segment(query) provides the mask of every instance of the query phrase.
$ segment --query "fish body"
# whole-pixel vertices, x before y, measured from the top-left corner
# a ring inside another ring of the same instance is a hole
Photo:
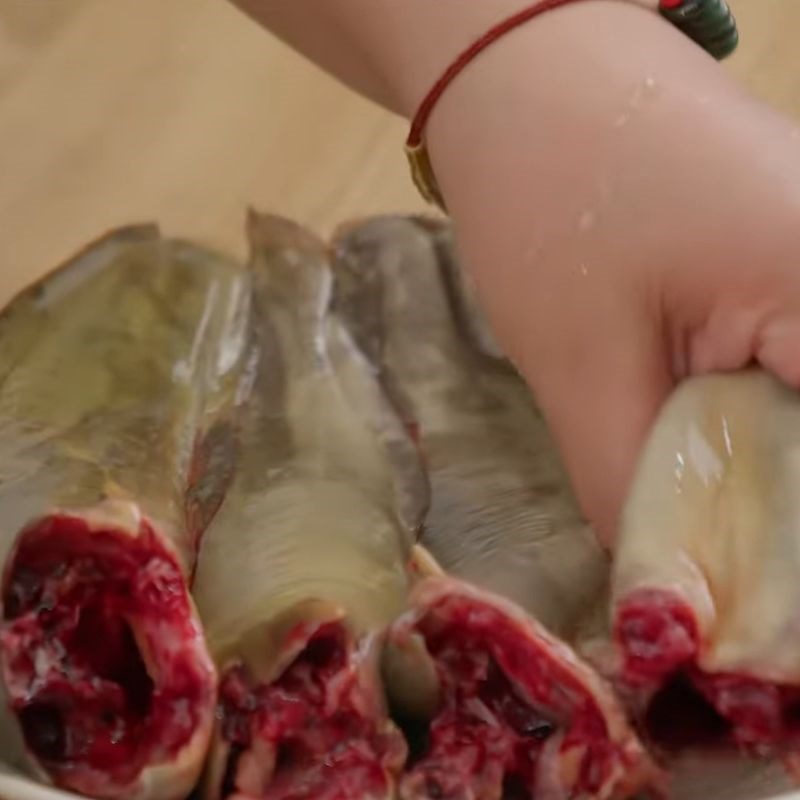
[[[800,706],[800,639],[797,626],[800,591],[800,400],[797,393],[762,371],[753,369],[738,373],[691,378],[680,385],[666,403],[647,440],[623,513],[612,582],[613,623],[623,678],[656,737],[679,733],[677,745],[691,744],[681,717],[693,708],[705,709],[703,726],[696,722],[695,738],[704,745],[733,740],[750,754],[783,756],[795,771],[800,751],[800,735],[795,716]]]
[[[397,705],[413,716],[428,717],[427,743],[399,785],[402,798],[444,797],[495,800],[506,794],[516,797],[624,797],[656,775],[608,686],[564,644],[590,609],[607,581],[608,560],[580,513],[544,421],[521,379],[501,354],[480,320],[465,326],[477,308],[455,280],[449,229],[434,223],[388,216],[347,228],[336,241],[336,308],[349,325],[357,342],[379,371],[386,389],[409,428],[415,432],[430,481],[430,503],[417,552],[419,579],[410,599],[410,609],[392,629],[386,675]]]
[[[407,585],[405,565],[421,511],[414,511],[415,485],[421,481],[415,450],[369,367],[337,318],[328,313],[332,277],[325,245],[300,228],[281,218],[252,215],[249,223],[254,317],[252,387],[241,418],[238,472],[221,509],[203,539],[194,591],[216,662],[223,674],[220,717],[206,782],[208,797],[312,798],[329,799],[389,797],[406,752],[402,737],[387,717],[377,662],[384,628],[405,608]]]
[[[491,343],[486,353],[481,344],[489,339],[485,332],[473,340],[457,323],[454,299],[448,292],[454,270],[448,228],[401,218],[381,218],[349,232],[339,246],[336,300],[361,347],[380,368],[389,392],[412,425],[416,426],[431,486],[431,495],[422,542],[447,572],[515,601],[558,635],[568,635],[587,610],[606,579],[609,562],[579,510],[547,425],[521,378]],[[461,301],[462,319],[475,318],[474,300]],[[485,323],[476,319],[470,329],[483,331]]]
[[[193,480],[204,483],[205,493],[197,496],[193,515],[199,524],[210,518],[223,491],[230,464],[212,479],[197,465],[201,442],[212,434],[219,446],[233,437],[229,419],[242,362],[248,290],[243,270],[215,253],[164,237],[151,225],[113,231],[15,299],[0,315],[0,557],[3,567],[0,663],[5,701],[0,712],[3,759],[20,762],[62,788],[101,798],[172,800],[185,796],[197,780],[210,736],[217,679],[188,590],[199,529],[189,525],[186,502]]]

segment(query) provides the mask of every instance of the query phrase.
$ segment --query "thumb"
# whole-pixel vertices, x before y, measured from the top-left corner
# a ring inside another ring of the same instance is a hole
[[[551,427],[582,509],[602,542],[611,545],[615,536],[620,512],[644,441],[655,418],[673,386],[663,337],[654,325],[649,332],[630,320],[619,325],[612,336],[585,336],[572,348],[559,347],[548,355],[545,368],[532,364],[527,368],[524,357],[519,365]]]

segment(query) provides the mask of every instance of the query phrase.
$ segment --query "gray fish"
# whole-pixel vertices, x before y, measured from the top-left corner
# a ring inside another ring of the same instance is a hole
[[[0,746],[4,761],[30,767],[41,779],[86,795],[124,800],[176,800],[186,796],[198,779],[209,740],[215,702],[216,676],[188,590],[197,540],[223,494],[230,471],[231,418],[243,359],[248,292],[244,270],[218,255],[185,243],[161,238],[155,227],[141,226],[113,231],[16,298],[0,315],[0,555],[3,565],[0,664],[5,701],[0,709]]]
[[[222,675],[218,720],[204,787],[207,798],[229,797],[351,799],[389,798],[406,753],[403,737],[387,716],[378,660],[385,627],[404,610],[408,588],[405,566],[422,513],[419,489],[425,482],[414,446],[368,365],[337,318],[328,313],[332,276],[325,246],[297,225],[277,217],[251,215],[249,227],[254,295],[253,385],[241,421],[238,472],[220,511],[204,536],[194,590],[213,655]]]
[[[480,320],[463,327],[477,309],[454,280],[452,246],[448,227],[401,217],[384,217],[346,228],[337,239],[335,306],[380,374],[390,397],[419,442],[431,484],[431,500],[420,543],[436,561],[417,551],[420,580],[411,594],[410,609],[393,628],[386,678],[396,703],[411,716],[432,716],[427,729],[428,744],[401,783],[402,798],[469,798],[497,800],[504,792],[514,797],[625,797],[656,775],[608,686],[557,637],[570,637],[607,580],[608,560],[579,512],[546,425],[521,379],[504,359]],[[453,310],[458,301],[462,325]]]

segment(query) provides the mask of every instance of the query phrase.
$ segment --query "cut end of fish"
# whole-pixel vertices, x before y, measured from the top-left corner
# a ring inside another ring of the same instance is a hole
[[[7,567],[2,586],[3,613],[0,628],[0,666],[8,702],[19,723],[30,760],[56,785],[91,797],[160,800],[176,800],[186,795],[197,781],[213,724],[216,676],[179,563],[147,520],[129,509],[104,507],[83,514],[55,512],[22,530]]]
[[[762,679],[746,674],[708,672],[702,668],[700,628],[692,609],[682,597],[667,590],[642,590],[632,593],[616,606],[614,635],[622,656],[622,678],[642,716],[649,736],[668,749],[681,749],[690,745],[716,747],[721,744],[735,744],[754,755],[783,757],[793,763],[800,755],[800,687]]]
[[[286,636],[284,644],[296,656],[272,682],[260,682],[242,665],[231,666],[222,677],[216,739],[213,747],[210,779],[216,784],[207,788],[207,797],[234,800],[349,800],[356,798],[383,800],[394,796],[395,779],[406,758],[406,746],[401,733],[388,718],[378,673],[375,640],[357,640],[343,620],[297,624]]]
[[[422,724],[418,718],[409,731],[412,754],[398,789],[403,800],[430,798],[473,798],[477,800],[546,797],[626,798],[640,790],[659,791],[663,780],[635,736],[609,687],[566,646],[509,602],[451,578],[429,578],[412,591],[411,608],[390,630],[390,646],[397,647],[411,640],[421,641],[438,677],[439,703],[432,716]]]

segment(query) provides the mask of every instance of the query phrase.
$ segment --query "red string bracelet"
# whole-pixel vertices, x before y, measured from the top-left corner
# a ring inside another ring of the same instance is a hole
[[[526,22],[543,13],[579,0],[539,0],[535,4],[520,11],[496,24],[458,55],[432,87],[423,99],[412,121],[405,146],[413,180],[425,200],[436,204],[444,210],[444,201],[435,178],[423,136],[426,125],[434,107],[446,89],[456,76],[481,52],[500,38]]]
[[[424,97],[412,120],[405,147],[413,181],[425,200],[434,203],[445,211],[445,204],[436,180],[424,140],[424,130],[434,107],[453,79],[482,51],[506,34],[540,14],[581,0],[540,0],[496,24],[458,55]],[[724,0],[659,0],[659,12],[717,58],[723,58],[733,50],[738,42],[735,22]]]

